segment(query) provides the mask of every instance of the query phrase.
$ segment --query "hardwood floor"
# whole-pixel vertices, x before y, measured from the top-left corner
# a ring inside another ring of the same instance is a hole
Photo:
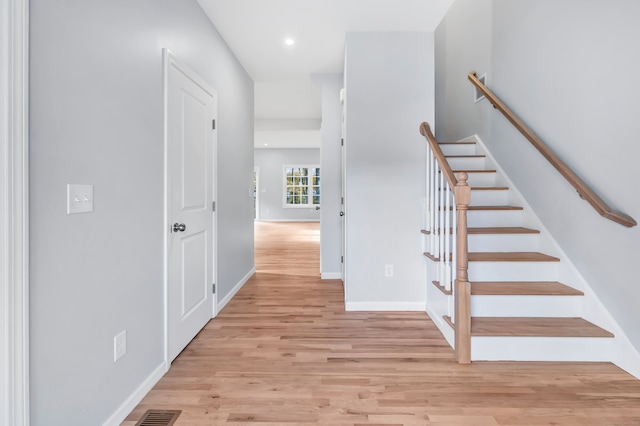
[[[444,425],[484,426],[488,425],[577,425],[640,426],[640,382],[609,363],[545,363],[477,362],[470,365],[457,365],[451,349],[425,313],[383,312],[344,312],[342,281],[319,279],[319,232],[317,223],[256,223],[256,274],[218,316],[209,323],[174,362],[170,370],[127,418],[122,426],[133,426],[146,410],[151,408],[183,410],[175,426],[202,425]]]

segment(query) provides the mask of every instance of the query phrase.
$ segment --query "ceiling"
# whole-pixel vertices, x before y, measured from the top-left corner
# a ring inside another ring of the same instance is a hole
[[[313,73],[339,73],[343,72],[345,35],[350,32],[433,31],[436,27],[454,0],[197,0],[202,8],[255,82],[255,118],[261,122],[272,121],[267,130],[256,129],[256,147],[264,147],[263,136],[267,135],[270,141],[278,139],[275,132],[292,131],[306,133],[319,132],[319,127],[301,129],[299,125],[289,126],[297,120],[308,124],[312,122],[318,123],[321,118],[321,97],[320,88],[310,80]],[[313,141],[303,145],[313,146],[319,144],[319,136],[315,136]],[[287,37],[295,41],[294,46],[288,46],[283,42]],[[271,142],[268,147],[276,147],[278,142]]]

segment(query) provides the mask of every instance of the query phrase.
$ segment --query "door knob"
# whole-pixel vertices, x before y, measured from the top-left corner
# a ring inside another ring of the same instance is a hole
[[[344,211],[340,211],[339,215],[341,216],[341,217],[345,215]]]
[[[186,230],[186,226],[184,223],[180,224],[179,223],[175,223],[173,226],[173,232],[183,232]]]
[[[320,206],[318,204],[315,208],[315,210],[320,210]]]

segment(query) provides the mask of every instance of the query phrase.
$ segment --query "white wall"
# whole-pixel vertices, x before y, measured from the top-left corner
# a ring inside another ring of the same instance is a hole
[[[472,105],[472,87],[465,74],[475,69],[480,72],[488,71],[488,84],[551,148],[607,201],[615,208],[640,220],[640,198],[635,185],[637,164],[640,150],[637,140],[637,102],[640,86],[636,71],[640,66],[640,57],[636,52],[640,34],[637,18],[640,14],[640,3],[629,0],[606,1],[602,0],[541,0],[526,2],[499,0],[457,0],[436,32],[436,56],[439,61],[437,71],[437,138],[457,140],[478,133],[548,229],[628,336],[636,348],[640,349],[640,318],[637,307],[640,296],[636,266],[640,253],[640,227],[626,228],[599,216],[496,110],[486,102]]]
[[[252,183],[253,157],[253,83],[194,0],[137,0],[125,2],[94,2],[31,0],[31,352],[31,413],[33,425],[101,425],[163,362],[163,240],[163,134],[162,47],[167,47],[198,73],[218,92],[218,286],[221,299],[253,268]],[[66,183],[95,184],[95,210],[92,214],[65,215]],[[127,329],[127,355],[113,363],[113,336]]]
[[[283,208],[283,165],[320,165],[320,150],[316,148],[308,149],[284,149],[255,149],[254,165],[259,168],[259,220],[264,221],[319,221],[320,213],[314,208]],[[321,185],[323,184],[322,168],[321,170]],[[321,204],[323,195],[321,186]]]
[[[346,295],[347,309],[425,309],[425,276],[420,235],[423,213],[425,144],[417,129],[421,121],[434,121],[434,60],[433,33],[347,33],[345,78],[346,82],[346,218],[347,239],[346,264]],[[385,264],[394,264],[394,277],[385,277],[384,270]]]
[[[342,269],[341,259],[342,231],[342,221],[339,214],[341,210],[342,171],[341,160],[342,106],[340,100],[340,92],[344,83],[344,75],[340,74],[317,74],[313,76],[314,81],[322,87],[322,120],[321,135],[322,141],[321,148],[322,198],[321,223],[320,228],[321,242],[320,251],[321,273],[324,278],[334,278],[341,277]]]
[[[452,140],[458,140],[476,133],[485,136],[489,136],[490,128],[490,118],[493,113],[491,108],[478,108],[473,101],[474,97],[473,87],[467,80],[468,73],[475,70],[479,76],[490,71],[492,42],[492,0],[467,1],[455,1],[436,31],[435,41],[436,111],[435,111],[437,134]],[[489,72],[487,84],[492,84],[493,75]],[[463,136],[457,136],[472,129],[473,133]]]

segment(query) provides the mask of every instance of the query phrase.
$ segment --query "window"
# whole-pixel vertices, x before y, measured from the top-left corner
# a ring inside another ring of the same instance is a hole
[[[284,182],[284,192],[283,203],[284,207],[308,207],[312,207],[320,204],[320,171],[319,167],[315,165],[305,166],[298,166],[286,165],[284,168],[283,178]]]

